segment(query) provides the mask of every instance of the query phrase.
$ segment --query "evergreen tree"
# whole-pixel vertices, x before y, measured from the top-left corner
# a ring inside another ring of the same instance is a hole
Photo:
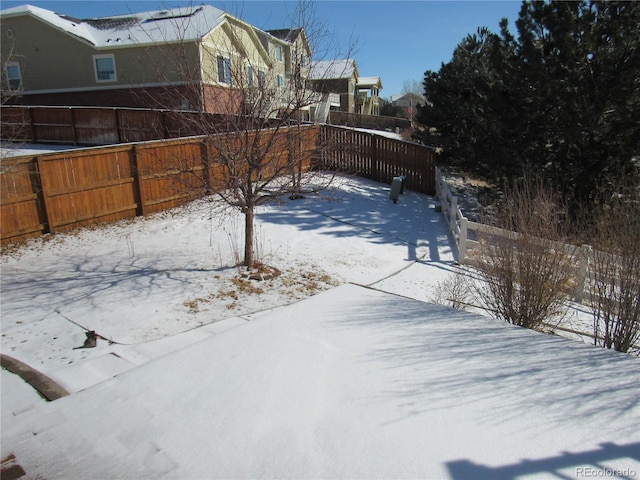
[[[428,103],[419,110],[417,119],[425,128],[421,130],[421,140],[429,144],[442,147],[442,158],[493,179],[513,179],[530,169],[552,181],[564,192],[575,209],[595,194],[598,188],[608,188],[608,179],[637,167],[640,151],[640,2],[523,2],[517,24],[517,39],[510,33],[505,19],[500,24],[500,35],[481,27],[476,34],[467,36],[457,47],[450,62],[442,65],[438,72],[425,72],[424,87]]]

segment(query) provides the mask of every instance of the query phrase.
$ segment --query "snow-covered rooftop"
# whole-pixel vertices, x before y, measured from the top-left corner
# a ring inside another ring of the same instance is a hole
[[[210,5],[206,5],[133,13],[125,15],[87,19],[77,19],[42,8],[31,5],[23,5],[3,10],[0,14],[4,17],[23,15],[30,15],[67,33],[85,40],[96,48],[101,48],[156,43],[197,40],[201,38],[219,25],[227,14],[223,11]]]
[[[381,77],[359,77],[357,81],[357,85],[358,87],[367,88],[375,86],[379,88],[382,88],[382,82],[380,78]]]
[[[313,79],[336,79],[349,78],[357,74],[357,69],[355,60],[351,59],[343,59],[341,60],[327,60],[312,62],[309,77]]]

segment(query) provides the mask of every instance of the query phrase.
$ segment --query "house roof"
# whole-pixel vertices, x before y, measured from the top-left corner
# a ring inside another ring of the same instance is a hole
[[[331,60],[312,62],[309,78],[317,80],[338,79],[350,78],[355,75],[357,79],[358,73],[356,63],[354,59],[345,59],[341,60]]]
[[[268,30],[267,33],[279,39],[286,41],[290,43],[294,42],[302,30],[302,28],[297,28],[293,29],[284,29]]]
[[[77,19],[32,5],[24,5],[4,10],[0,13],[5,19],[14,16],[29,15],[71,35],[78,37],[98,48],[156,43],[168,43],[198,40],[222,23],[228,14],[220,9],[207,5],[150,11],[117,16],[86,19]]]
[[[423,104],[426,102],[423,96],[410,92],[400,96],[392,97],[392,104],[396,106],[402,106],[417,105],[418,103]]]
[[[380,89],[383,88],[382,82],[380,77],[358,77],[357,83],[357,87],[366,88],[376,87]]]

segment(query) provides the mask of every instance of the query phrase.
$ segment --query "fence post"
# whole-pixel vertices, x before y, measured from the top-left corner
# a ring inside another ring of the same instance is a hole
[[[376,136],[372,134],[371,137],[371,178],[376,179],[376,181],[382,181],[380,177],[378,161],[378,149]]]
[[[211,195],[213,192],[211,185],[211,172],[209,159],[208,144],[208,137],[203,138],[200,144],[200,150],[201,162],[203,169],[203,176],[205,191],[205,195]]]
[[[456,223],[458,206],[457,203],[457,197],[453,196],[451,198],[451,202],[449,216],[449,224],[450,222],[449,229],[454,236],[456,233],[457,227]]]
[[[32,107],[22,107],[24,108],[23,113],[23,120],[24,118],[24,113],[25,111],[28,115],[29,119],[29,126],[31,133],[31,140],[33,143],[37,143],[36,128],[34,124],[32,112]]]
[[[443,199],[443,191],[442,178],[440,170],[437,167],[435,170],[436,196],[442,207]]]
[[[582,303],[584,297],[584,293],[588,270],[589,259],[591,255],[592,246],[584,244],[580,249],[578,254],[579,258],[579,262],[576,283],[575,297],[574,300],[577,303]]]
[[[49,189],[47,185],[42,176],[42,170],[43,170],[41,166],[43,161],[40,156],[37,156],[35,161],[36,163],[41,190],[42,194],[44,214],[46,218],[49,233],[53,234],[57,233],[56,226],[52,217],[50,204],[49,203]]]
[[[468,221],[466,217],[461,217],[460,233],[458,239],[458,264],[465,264],[466,251],[466,247],[468,231]]]
[[[73,145],[78,145],[78,137],[76,125],[76,119],[75,110],[73,107],[69,107],[70,117],[71,126],[73,138]]]
[[[114,120],[116,132],[118,143],[123,143],[122,140],[122,134],[120,124],[120,110],[114,107],[113,109],[114,115]]]
[[[140,177],[138,166],[137,150],[135,145],[132,145],[129,154],[131,174],[133,178],[133,192],[137,207],[136,210],[136,216],[144,216],[146,212],[145,211],[145,207],[143,202],[141,186]]]

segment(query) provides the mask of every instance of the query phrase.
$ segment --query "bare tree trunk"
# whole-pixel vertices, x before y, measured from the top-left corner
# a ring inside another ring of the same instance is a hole
[[[255,207],[252,203],[247,205],[244,212],[245,226],[245,237],[244,260],[243,264],[248,268],[252,268],[254,264],[254,229]]]

